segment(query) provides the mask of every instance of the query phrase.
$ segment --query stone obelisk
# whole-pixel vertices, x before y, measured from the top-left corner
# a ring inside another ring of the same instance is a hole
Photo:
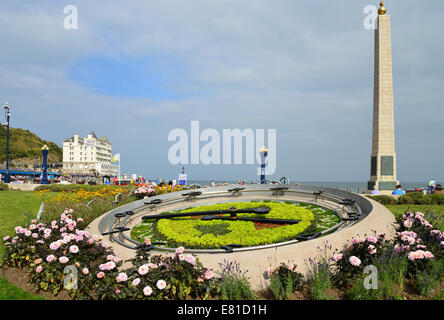
[[[394,123],[394,111],[393,88],[391,39],[391,33],[390,16],[386,13],[386,9],[382,1],[378,10],[377,25],[375,33],[374,84],[373,119],[373,130],[370,179],[368,183],[368,188],[371,192],[375,187],[382,192],[394,190],[398,182],[396,176],[396,157],[395,146]]]

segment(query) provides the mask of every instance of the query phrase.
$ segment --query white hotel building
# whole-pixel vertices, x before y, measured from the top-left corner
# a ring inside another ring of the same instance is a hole
[[[63,168],[65,173],[72,174],[90,175],[95,173],[101,176],[118,176],[119,165],[112,163],[112,146],[105,136],[99,139],[94,132],[90,132],[86,138],[81,138],[76,133],[73,137],[66,139],[63,143]]]

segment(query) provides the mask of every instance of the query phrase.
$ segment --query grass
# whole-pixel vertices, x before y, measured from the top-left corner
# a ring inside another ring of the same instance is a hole
[[[34,295],[22,289],[15,286],[8,282],[9,281],[5,278],[0,278],[0,300],[45,300],[45,298],[43,297]]]
[[[29,222],[30,219],[36,217],[42,200],[34,196],[32,191],[0,191],[0,235],[2,239],[6,235],[12,236],[13,234],[14,227],[18,225],[22,225]],[[3,241],[0,241],[0,261],[2,261],[4,252]]]

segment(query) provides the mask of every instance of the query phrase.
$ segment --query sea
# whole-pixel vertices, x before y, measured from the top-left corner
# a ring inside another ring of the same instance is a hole
[[[292,186],[296,182],[297,182],[301,185],[307,186],[322,187],[337,189],[346,191],[354,193],[360,193],[367,190],[367,182],[325,182],[295,181],[289,181]],[[427,189],[428,185],[428,182],[401,182],[402,188],[405,190],[414,190],[417,188],[421,189],[422,188]],[[209,185],[211,184],[211,180],[188,180],[188,185],[192,184]],[[239,180],[228,180],[224,181],[214,180],[215,184],[222,184],[225,182],[232,184],[237,184]]]

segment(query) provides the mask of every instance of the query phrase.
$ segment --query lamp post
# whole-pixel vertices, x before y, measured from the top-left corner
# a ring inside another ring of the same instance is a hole
[[[264,145],[259,151],[261,158],[261,173],[260,182],[261,184],[265,184],[265,164],[266,158],[268,154],[268,151],[266,147]]]
[[[7,129],[6,136],[6,169],[4,181],[6,183],[10,183],[9,161],[9,138],[10,118],[10,108],[8,104],[8,102],[6,102],[4,106],[6,118],[7,121],[5,125],[6,125],[6,131]]]
[[[43,159],[42,169],[43,171],[42,175],[41,184],[49,184],[47,174],[47,157],[49,148],[46,144],[40,149],[42,149]]]

